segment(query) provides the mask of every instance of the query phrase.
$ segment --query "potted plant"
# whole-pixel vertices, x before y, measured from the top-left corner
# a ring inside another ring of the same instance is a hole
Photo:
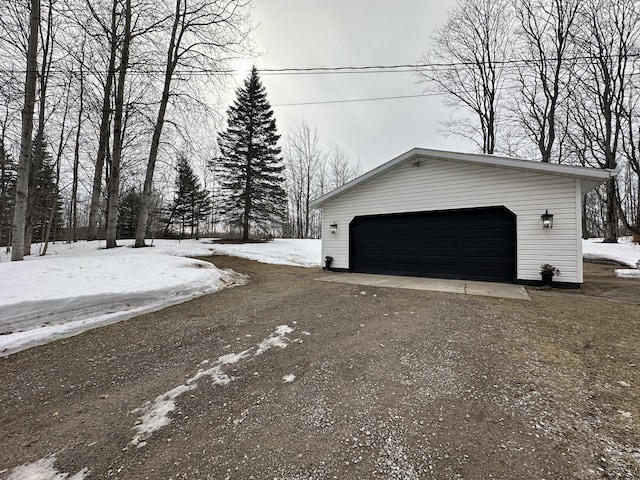
[[[548,263],[541,265],[541,270],[540,272],[542,277],[542,281],[543,285],[551,285],[554,275],[560,275],[560,270]]]

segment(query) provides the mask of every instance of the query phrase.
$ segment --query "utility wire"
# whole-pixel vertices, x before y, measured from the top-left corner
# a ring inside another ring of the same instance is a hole
[[[439,93],[426,93],[428,94],[405,95],[398,96],[378,97],[354,99],[333,100],[306,102],[293,103],[275,104],[271,106],[273,107],[305,106],[312,105],[319,105],[334,104],[349,103],[364,102],[377,101],[401,99],[416,98],[422,97],[439,96]]]
[[[433,62],[409,64],[371,65],[323,67],[315,67],[259,68],[258,71],[263,75],[306,75],[392,73],[418,73],[422,70],[430,70],[437,71],[478,65],[476,61],[467,62]],[[245,70],[229,69],[184,68],[175,70],[175,74],[194,75],[231,75],[243,73]],[[538,59],[509,59],[492,61],[494,65],[512,66],[534,64],[539,63]],[[570,57],[564,59],[567,63],[574,62],[587,62],[603,60],[599,55],[582,55]],[[131,73],[146,74],[165,74],[164,68],[156,68],[147,69],[131,66],[129,70]],[[26,70],[0,69],[4,73],[24,74]],[[71,69],[55,69],[51,70],[60,73],[78,73]],[[640,53],[627,53],[626,58],[640,58]],[[555,62],[556,58],[547,58],[546,62]],[[94,73],[107,73],[102,70],[94,70]],[[617,58],[623,55],[612,55],[611,58]]]

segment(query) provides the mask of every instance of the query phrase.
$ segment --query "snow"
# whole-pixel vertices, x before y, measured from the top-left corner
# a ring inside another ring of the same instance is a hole
[[[7,480],[82,480],[91,472],[86,468],[71,476],[66,473],[60,473],[54,468],[55,458],[54,454],[34,462],[17,467],[13,469]]]
[[[132,411],[132,413],[143,413],[134,427],[136,434],[130,443],[138,448],[144,447],[154,432],[170,424],[171,420],[170,415],[176,408],[176,399],[184,393],[197,389],[197,382],[204,377],[210,377],[214,385],[225,385],[236,379],[223,372],[223,366],[235,364],[250,356],[251,351],[256,348],[254,356],[260,355],[272,347],[286,348],[290,341],[285,335],[293,332],[293,328],[281,324],[264,340],[256,346],[238,353],[233,353],[220,356],[214,363],[214,366],[206,370],[201,369],[184,383],[156,397],[153,402],[147,402],[143,406]],[[293,381],[296,376],[288,375],[284,378],[293,377],[289,381]],[[208,364],[210,360],[204,360],[200,365]],[[271,339],[277,339],[277,342],[272,342]]]
[[[320,240],[289,240],[277,239],[267,243],[228,245],[214,244],[211,239],[197,240],[155,240],[152,248],[134,249],[132,240],[119,241],[120,248],[106,250],[103,242],[51,243],[46,256],[30,255],[21,262],[10,262],[7,252],[0,252],[0,356],[5,356],[30,347],[78,334],[89,329],[117,322],[228,287],[244,284],[248,280],[243,275],[218,269],[210,263],[186,257],[190,256],[231,255],[242,256],[263,262],[311,267],[320,265]],[[31,251],[39,252],[36,243]]]
[[[270,335],[270,336],[259,343],[255,355],[260,355],[266,351],[272,348],[285,348],[287,344],[286,341],[286,334],[290,333],[294,330],[285,325],[280,325],[282,326],[277,327],[276,331]]]
[[[632,243],[629,236],[624,238],[620,238],[618,243],[614,244],[608,243],[602,243],[602,239],[595,239],[583,240],[583,258],[587,259],[598,260],[602,259],[607,260],[614,260],[627,265],[633,268],[619,269],[616,270],[616,275],[625,278],[640,278],[640,245]]]
[[[310,267],[315,267],[320,266],[321,256],[321,240],[313,240],[276,239],[270,242],[258,244],[246,243],[248,244],[216,244],[214,247],[215,254],[224,255],[237,256],[254,260],[265,263]]]

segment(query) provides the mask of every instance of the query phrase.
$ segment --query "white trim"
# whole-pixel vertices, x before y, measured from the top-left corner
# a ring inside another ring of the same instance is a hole
[[[414,159],[419,167],[420,158],[444,160],[503,168],[520,170],[565,177],[571,177],[581,180],[580,191],[582,195],[617,174],[616,170],[598,169],[540,162],[515,158],[454,152],[419,148],[414,148],[366,173],[342,186],[310,202],[312,208],[321,208],[325,203],[357,186],[375,178],[403,163]]]
[[[577,278],[577,282],[581,284],[584,280],[582,246],[582,205],[583,195],[580,193],[582,189],[582,181],[576,177],[576,248]]]

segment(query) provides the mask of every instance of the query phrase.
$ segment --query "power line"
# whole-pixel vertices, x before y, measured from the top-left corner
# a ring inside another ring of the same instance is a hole
[[[461,67],[477,66],[477,61],[461,62],[437,62],[392,64],[339,66],[327,67],[297,67],[275,68],[257,68],[262,75],[311,75],[356,74],[403,73],[418,73],[422,70],[443,70]],[[176,75],[234,75],[246,72],[245,70],[235,69],[226,69],[184,68],[175,70]],[[494,65],[512,66],[534,64],[540,61],[536,59],[508,59],[504,60],[495,60],[490,63]],[[587,62],[602,60],[602,56],[594,55],[582,55],[562,59],[567,62]],[[132,73],[152,75],[165,73],[164,69],[147,69],[131,66],[129,70]],[[51,70],[58,73],[66,73],[73,74],[78,72],[73,69],[55,69]],[[4,73],[24,74],[26,70],[0,69]],[[640,53],[627,53],[627,58],[640,58]],[[557,58],[547,58],[546,62],[555,62]],[[93,70],[94,73],[107,73],[103,70]],[[617,58],[622,55],[612,55],[611,58]]]
[[[303,102],[293,103],[277,104],[271,105],[275,107],[304,106],[313,105],[338,104],[345,103],[351,103],[375,101],[402,99],[425,97],[435,96],[439,96],[439,93],[428,93],[426,94],[406,95],[382,97],[377,97],[354,99],[331,100],[323,101]]]

